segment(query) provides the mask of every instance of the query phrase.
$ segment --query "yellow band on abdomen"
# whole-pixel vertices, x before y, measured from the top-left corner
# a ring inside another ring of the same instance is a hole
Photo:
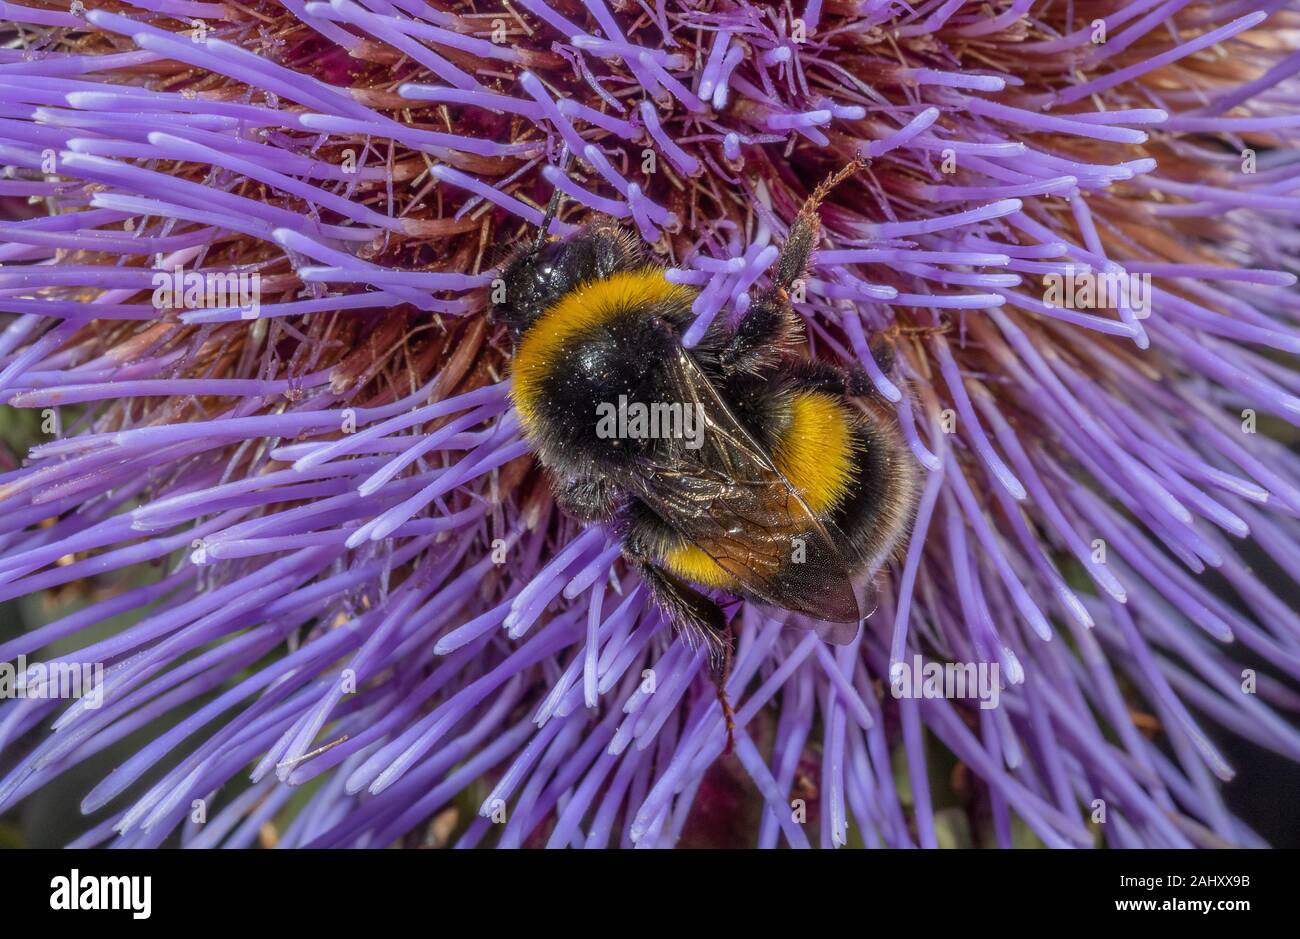
[[[790,424],[778,441],[773,454],[774,463],[803,497],[812,511],[821,518],[837,509],[848,494],[853,478],[854,443],[850,413],[835,397],[821,392],[799,391],[792,396]]]
[[[848,494],[853,478],[854,441],[850,413],[832,396],[818,392],[796,392],[790,401],[791,417],[788,427],[779,439],[772,455],[775,465],[800,494],[815,515],[823,519],[840,506]],[[667,568],[684,579],[709,588],[728,590],[736,586],[734,579],[701,549],[692,544],[666,552],[661,561]]]

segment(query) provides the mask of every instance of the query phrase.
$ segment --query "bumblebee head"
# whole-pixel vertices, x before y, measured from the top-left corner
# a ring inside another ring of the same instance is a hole
[[[620,271],[636,269],[644,265],[640,244],[636,237],[620,228],[612,219],[598,218],[565,239],[531,244],[521,249],[503,266],[499,283],[492,288],[489,315],[492,321],[504,324],[516,342],[543,314],[563,297],[583,284],[608,277]]]
[[[539,245],[530,245],[517,252],[502,268],[500,282],[494,285],[489,314],[492,321],[504,324],[516,342],[554,300],[563,294],[566,282],[564,265],[568,253],[565,241],[554,241]]]

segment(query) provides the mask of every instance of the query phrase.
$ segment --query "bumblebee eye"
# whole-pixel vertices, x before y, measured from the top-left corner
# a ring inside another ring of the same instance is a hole
[[[566,249],[565,242],[556,241],[545,244],[532,258],[529,265],[533,279],[540,283],[547,283],[553,280],[557,272],[563,268],[563,255]]]

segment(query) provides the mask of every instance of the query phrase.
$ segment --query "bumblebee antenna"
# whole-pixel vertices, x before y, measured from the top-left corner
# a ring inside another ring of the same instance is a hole
[[[538,253],[545,243],[548,230],[559,208],[563,193],[557,188],[553,193],[549,201],[540,227],[532,247],[532,253]]]
[[[563,198],[562,192],[557,186],[554,190],[546,208],[541,225],[531,250],[532,255],[538,253],[545,243],[548,231],[557,213]],[[567,167],[570,153],[567,144],[563,148],[559,163],[559,169],[562,173]]]
[[[822,181],[814,190],[810,196],[807,203],[814,207],[820,204],[833,189],[847,178],[869,165],[870,161],[859,154],[855,154],[854,158],[839,170]]]

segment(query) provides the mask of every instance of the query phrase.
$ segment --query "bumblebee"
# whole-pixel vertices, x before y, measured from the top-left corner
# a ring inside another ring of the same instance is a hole
[[[910,529],[917,487],[913,460],[860,366],[841,367],[801,356],[802,324],[790,301],[791,290],[805,274],[821,232],[817,208],[830,189],[860,165],[855,161],[817,187],[799,212],[771,273],[772,283],[735,327],[716,321],[691,349],[683,344],[697,290],[667,280],[664,268],[648,259],[640,239],[600,215],[564,240],[547,240],[544,234],[559,202],[553,199],[537,238],[506,261],[490,316],[505,327],[514,343],[512,401],[563,511],[582,522],[605,522],[620,536],[623,556],[639,574],[657,607],[692,647],[705,647],[720,694],[730,666],[731,634],[717,595],[743,598],[804,615],[831,642],[848,643],[874,608],[872,576]],[[655,433],[654,415],[683,416],[681,423],[696,433]]]

